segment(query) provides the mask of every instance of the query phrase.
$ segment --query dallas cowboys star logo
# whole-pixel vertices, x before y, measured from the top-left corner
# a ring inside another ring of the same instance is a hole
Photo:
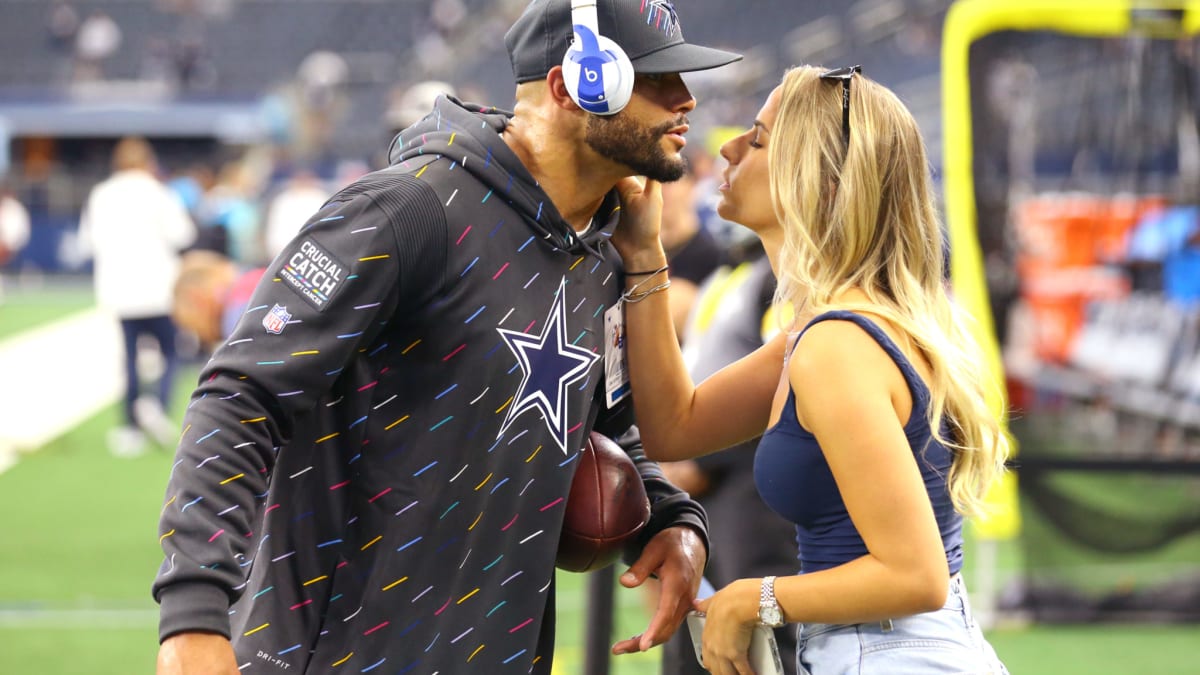
[[[553,437],[565,456],[567,429],[567,395],[569,387],[585,377],[599,356],[586,349],[567,343],[566,338],[565,295],[565,277],[561,282],[540,336],[498,328],[499,333],[515,356],[522,371],[523,377],[498,436],[502,436],[511,424],[523,413],[529,410],[540,411]]]

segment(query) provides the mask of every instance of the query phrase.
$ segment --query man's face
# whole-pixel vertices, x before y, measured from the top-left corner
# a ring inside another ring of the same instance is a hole
[[[677,181],[684,173],[686,164],[680,152],[686,143],[683,136],[687,129],[687,113],[695,108],[695,102],[679,74],[657,76],[638,76],[635,82],[633,98],[625,109],[612,116],[589,115],[585,138],[587,145],[603,157],[628,167],[634,175],[642,175],[661,182]]]

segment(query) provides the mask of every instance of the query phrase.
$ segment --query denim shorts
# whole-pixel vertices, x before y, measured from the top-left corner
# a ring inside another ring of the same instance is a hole
[[[940,610],[879,622],[856,624],[802,624],[798,627],[797,668],[798,675],[907,675],[938,673],[1008,675],[1008,671],[1000,661],[972,616],[965,586],[958,574],[951,578],[946,604]]]

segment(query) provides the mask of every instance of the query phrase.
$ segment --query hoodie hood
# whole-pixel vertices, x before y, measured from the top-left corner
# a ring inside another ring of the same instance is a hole
[[[577,253],[585,251],[603,260],[600,243],[610,236],[618,218],[619,199],[615,190],[608,194],[586,232],[579,234],[563,219],[544,191],[500,135],[512,117],[512,112],[463,102],[446,94],[437,98],[431,112],[414,125],[400,132],[393,141],[389,151],[389,164],[393,166],[432,155],[447,157],[493,191],[492,198],[500,197],[513,207],[544,243],[564,252]]]

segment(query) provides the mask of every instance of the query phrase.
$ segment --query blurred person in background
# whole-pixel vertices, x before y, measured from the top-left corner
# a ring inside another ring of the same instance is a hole
[[[189,216],[196,225],[197,235],[188,250],[196,249],[220,252],[227,256],[230,248],[228,232],[222,224],[209,219],[209,210],[206,197],[216,184],[216,175],[211,165],[204,161],[196,161],[176,171],[166,182],[170,189],[178,196],[185,207]]]
[[[711,235],[713,228],[709,226],[709,221],[716,216],[715,205],[719,198],[717,188],[720,182],[714,154],[719,151],[719,143],[713,146],[714,139],[722,133],[727,133],[727,127],[719,127],[706,133],[705,142],[700,145],[699,149],[689,154],[689,172],[693,179],[695,207],[700,221],[700,227],[709,230]],[[723,247],[724,242],[717,239]],[[712,151],[709,147],[716,147]]]
[[[179,275],[174,285],[172,317],[179,328],[195,335],[204,349],[210,351],[229,335],[245,310],[252,294],[265,271],[262,267],[243,269],[222,253],[209,250],[193,250],[185,253],[182,257]]]
[[[6,180],[0,180],[0,270],[8,265],[27,244],[31,235],[30,217],[27,209],[16,197]],[[4,298],[3,276],[0,274],[0,303]]]
[[[696,180],[697,207],[702,228],[709,232],[722,248],[732,263],[739,264],[747,260],[747,256],[757,258],[761,252],[761,245],[756,236],[746,228],[722,218],[716,209],[722,197],[718,187],[723,181],[720,171],[716,169],[714,156],[719,154],[721,148],[728,140],[742,134],[741,127],[719,126],[708,131],[705,138],[705,153],[697,152],[693,170]]]
[[[334,137],[337,128],[350,109],[351,103],[348,93],[350,66],[342,55],[334,51],[316,50],[307,55],[299,65],[293,82],[292,101],[294,108],[295,134],[292,140],[291,150],[299,160],[315,165],[321,165],[332,158]]]
[[[384,116],[386,139],[387,143],[372,161],[376,168],[386,167],[389,163],[388,153],[391,141],[403,130],[415,124],[431,111],[437,97],[442,95],[457,98],[459,94],[454,86],[446,82],[434,80],[420,81],[410,86],[397,87],[390,93],[389,104]]]
[[[224,244],[223,254],[240,263],[250,265],[258,264],[264,261],[260,214],[260,183],[248,157],[223,163],[214,181],[201,199],[199,208],[203,238],[215,246]]]
[[[211,189],[215,182],[215,176],[211,167],[205,161],[196,161],[177,170],[167,179],[166,183],[177,195],[183,203],[193,221],[200,221],[204,195]]]
[[[663,184],[663,212],[661,233],[662,243],[667,255],[672,285],[668,293],[673,322],[680,340],[686,339],[685,329],[700,283],[726,260],[721,246],[701,224],[696,195],[696,179],[689,165],[689,169],[679,180]],[[692,156],[702,153],[688,154],[690,164]]]
[[[436,99],[440,96],[458,97],[458,93],[454,86],[444,81],[428,80],[394,90],[391,96],[391,102],[385,114],[385,122],[388,132],[388,141],[394,139],[400,132],[418,122],[430,112]]]
[[[69,81],[73,75],[75,54],[75,42],[80,23],[79,13],[72,4],[61,0],[54,0],[50,3],[45,20],[46,37],[50,48],[56,58],[56,81],[61,82]]]
[[[661,580],[660,604],[643,635],[620,643],[623,651],[645,650],[663,642],[680,625],[696,593],[708,551],[703,510],[643,458],[622,382],[606,382],[601,365],[622,302],[620,261],[607,242],[618,214],[617,180],[642,173],[668,182],[682,176],[687,116],[697,104],[679,73],[725,66],[739,55],[685,43],[673,6],[662,0],[605,0],[573,11],[569,0],[534,0],[504,39],[517,81],[514,113],[438,98],[432,112],[393,141],[390,166],[343,189],[312,217],[269,266],[240,321],[203,370],[186,418],[160,521],[164,561],[153,587],[160,609],[159,673],[401,671],[549,673],[553,670],[555,557],[577,455],[593,429],[620,440],[638,466],[652,504],[652,519],[628,553],[633,563],[620,582],[637,588],[652,574]],[[623,105],[604,116],[590,112],[587,68],[627,87],[612,90]],[[626,58],[605,41],[602,54],[567,50],[575,33],[601,44],[596,34],[619,36]],[[646,279],[654,272],[631,268],[623,274]]]
[[[73,5],[63,0],[52,0],[47,11],[45,22],[46,36],[51,47],[54,51],[64,54],[73,54],[75,45],[75,40],[80,23],[79,14]]]
[[[192,243],[197,232],[179,197],[158,179],[156,156],[148,140],[136,137],[121,138],[113,151],[111,176],[90,190],[81,216],[79,241],[86,254],[94,259],[94,282],[97,304],[119,318],[125,346],[125,390],[122,426],[110,433],[109,446],[114,456],[131,457],[143,453],[146,445],[145,431],[162,445],[174,445],[179,428],[166,417],[177,366],[176,328],[171,319],[172,287],[178,274],[180,251]],[[139,349],[143,336],[152,338],[164,363],[153,395],[139,395],[144,374],[140,368]]]
[[[75,36],[75,80],[79,82],[99,81],[105,79],[105,63],[117,53],[122,44],[123,36],[122,30],[113,18],[104,11],[95,10],[81,22]]]
[[[313,171],[305,168],[299,168],[287,178],[281,188],[270,200],[267,207],[264,231],[265,260],[273,259],[297,233],[298,226],[304,223],[310,215],[318,210],[331,195]]]
[[[808,66],[789,69],[749,129],[721,149],[728,162],[719,211],[759,235],[778,281],[777,300],[796,309],[786,332],[696,386],[689,375],[661,293],[626,307],[627,342],[635,409],[649,455],[660,460],[694,459],[762,434],[755,456],[755,481],[765,502],[796,525],[801,571],[794,575],[738,579],[695,606],[708,616],[701,640],[703,665],[717,675],[749,672],[747,653],[755,625],[799,624],[797,671],[817,673],[1006,673],[972,616],[962,576],[964,515],[981,513],[985,491],[1002,471],[1008,448],[998,415],[989,408],[983,360],[962,313],[949,299],[943,273],[943,233],[935,208],[928,161],[916,120],[892,92],[858,74],[858,66],[825,71]],[[658,234],[662,194],[656,181],[623,180],[622,221],[611,240],[628,265],[655,269],[667,260]]]

